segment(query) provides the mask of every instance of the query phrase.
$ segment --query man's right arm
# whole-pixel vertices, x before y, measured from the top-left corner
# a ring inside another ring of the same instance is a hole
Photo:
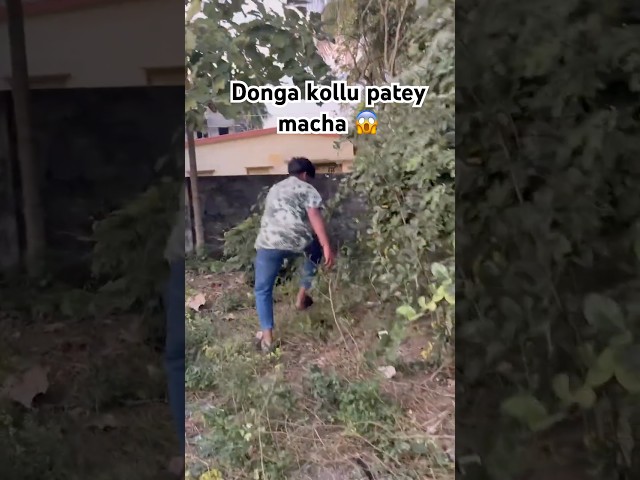
[[[335,260],[333,252],[331,248],[330,243],[325,224],[320,208],[307,208],[308,217],[313,230],[317,237],[323,249],[323,254],[326,267],[331,267]]]

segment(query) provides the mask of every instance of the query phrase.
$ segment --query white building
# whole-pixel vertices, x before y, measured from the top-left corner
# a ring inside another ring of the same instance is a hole
[[[57,157],[79,165],[88,158],[77,153],[79,146],[94,143],[100,150],[99,136],[86,119],[101,121],[111,118],[116,125],[123,118],[142,126],[151,121],[145,133],[138,132],[138,138],[152,137],[154,128],[165,133],[170,128],[166,118],[154,118],[154,112],[126,111],[133,103],[108,104],[107,96],[103,92],[118,90],[136,96],[130,91],[153,90],[159,99],[158,90],[172,90],[165,97],[176,99],[175,89],[183,90],[185,81],[184,52],[184,26],[181,20],[182,5],[174,0],[23,0],[24,21],[30,88],[37,91],[31,99],[47,97],[54,107],[44,110],[35,106],[32,111],[34,148],[39,169]],[[5,0],[0,0],[0,271],[11,268],[20,262],[19,222],[15,219],[19,199],[14,180],[17,157],[15,141],[15,122],[11,89],[12,71]],[[83,107],[78,98],[87,98],[87,93],[94,94],[95,106],[78,117]],[[147,97],[138,94],[142,104],[163,111],[167,104],[152,103]],[[66,130],[64,122],[57,119],[85,121]],[[143,89],[147,86],[173,87],[169,89]],[[145,144],[136,148],[144,153]],[[87,130],[78,133],[83,124]],[[51,204],[44,199],[45,207]]]
[[[25,30],[29,71],[32,88],[71,88],[120,87],[155,85],[184,85],[185,78],[184,61],[184,44],[174,39],[184,37],[184,25],[175,19],[176,9],[175,0],[28,0],[24,2]],[[10,89],[11,67],[6,14],[4,0],[0,0],[0,91]]]

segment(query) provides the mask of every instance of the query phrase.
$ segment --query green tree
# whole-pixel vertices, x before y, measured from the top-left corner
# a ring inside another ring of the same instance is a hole
[[[329,70],[321,56],[317,52],[313,36],[319,34],[319,16],[305,17],[296,9],[288,5],[283,6],[283,15],[267,10],[261,2],[255,2],[255,8],[248,9],[243,0],[207,1],[193,0],[186,5],[185,62],[187,73],[187,83],[185,113],[190,166],[192,205],[195,215],[196,249],[202,250],[204,242],[202,219],[198,196],[197,181],[197,164],[193,142],[193,133],[203,126],[205,108],[211,106],[228,118],[237,118],[244,114],[263,115],[267,112],[263,105],[233,104],[229,101],[231,80],[243,81],[250,85],[278,85],[288,76],[296,84],[302,84],[308,79],[320,83],[329,79]]]
[[[406,46],[408,29],[415,21],[416,0],[332,0],[327,4],[322,13],[323,24],[332,41],[337,44],[336,52],[341,58],[340,62],[342,69],[346,70],[350,81],[372,85],[386,83],[400,73],[398,60]]]
[[[586,0],[578,2],[494,2],[488,11],[485,2],[472,2],[455,16],[465,27],[456,32],[457,90],[456,123],[460,126],[456,146],[460,179],[456,209],[462,255],[456,256],[456,273],[465,290],[455,310],[459,323],[457,342],[465,352],[457,361],[457,383],[473,387],[474,396],[456,401],[464,427],[461,449],[479,454],[491,479],[518,478],[530,466],[532,478],[549,478],[537,470],[549,465],[540,447],[557,454],[557,462],[578,468],[560,478],[588,478],[577,474],[588,467],[599,478],[635,478],[640,464],[637,454],[640,378],[637,360],[640,347],[637,308],[640,204],[637,193],[640,171],[635,160],[640,152],[639,116],[640,64],[637,39],[638,15],[627,2]],[[486,413],[500,408],[505,415],[497,429],[497,418]]]

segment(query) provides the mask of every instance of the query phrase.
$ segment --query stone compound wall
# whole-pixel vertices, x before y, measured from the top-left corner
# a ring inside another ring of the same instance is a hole
[[[165,174],[180,179],[184,172],[182,161],[183,115],[184,93],[182,87],[133,87],[117,88],[34,90],[32,94],[34,151],[39,169],[45,213],[47,241],[50,251],[64,263],[86,263],[93,246],[86,239],[91,235],[93,223],[134,199]],[[8,192],[10,185],[19,185],[18,181],[8,182],[10,166],[16,166],[14,133],[7,124],[10,117],[10,98],[7,94],[0,97],[0,228],[0,247],[5,261],[0,261],[0,271],[15,262],[17,235],[7,233],[18,217],[20,195],[16,190]],[[159,161],[168,154],[172,145],[178,145],[175,167],[167,162],[159,171]],[[9,194],[14,202],[5,202]],[[9,257],[8,250],[14,253]]]
[[[178,87],[145,88],[38,90],[32,92],[34,149],[40,173],[46,220],[47,239],[51,252],[64,263],[86,264],[93,244],[86,239],[91,235],[93,223],[134,199],[159,177],[158,162],[167,152],[175,134],[183,128],[183,94]],[[223,233],[249,216],[261,192],[285,177],[268,175],[264,176],[208,177],[200,178],[201,203],[203,207],[207,244],[215,252],[221,252]],[[15,136],[11,122],[10,94],[4,91],[0,96],[0,272],[18,264],[23,241],[19,183],[16,177]],[[363,207],[356,198],[346,201],[329,226],[333,238],[344,241],[354,237],[356,225],[352,219],[362,217]],[[339,187],[341,175],[320,175],[313,181],[325,200],[332,199]],[[165,167],[164,174],[184,175],[184,167],[179,157],[180,165],[170,174]],[[192,244],[191,236],[187,230],[186,245]],[[191,218],[186,214],[188,227]]]
[[[286,177],[277,175],[257,175],[255,176],[202,177],[199,180],[200,195],[204,218],[205,238],[208,249],[216,256],[222,253],[224,233],[246,219],[252,212],[252,208],[257,202],[261,193]],[[362,202],[356,198],[349,198],[344,201],[339,212],[334,215],[328,227],[332,238],[340,243],[354,239],[359,228],[364,228],[364,222],[354,223],[355,218],[362,220],[365,208]],[[312,182],[326,202],[334,197],[338,190],[343,175],[320,175]],[[188,217],[186,224],[190,223]]]

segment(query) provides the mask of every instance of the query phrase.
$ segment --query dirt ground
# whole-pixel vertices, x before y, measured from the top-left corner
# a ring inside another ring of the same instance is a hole
[[[187,377],[187,457],[190,476],[203,479],[288,478],[295,480],[345,480],[401,478],[422,480],[453,478],[455,386],[450,362],[436,366],[429,362],[430,333],[428,322],[411,325],[392,362],[380,351],[380,333],[388,323],[383,317],[390,315],[373,302],[350,303],[351,292],[330,293],[321,285],[314,295],[316,302],[308,312],[297,312],[292,306],[293,290],[287,286],[276,289],[276,328],[283,345],[270,359],[252,351],[251,342],[258,326],[251,290],[241,274],[191,273],[187,275],[188,338]],[[216,427],[231,430],[237,426],[239,417],[247,419],[247,412],[261,408],[250,392],[265,388],[266,379],[272,379],[271,389],[285,389],[292,403],[285,412],[279,404],[263,407],[274,411],[253,415],[254,422],[263,426],[261,439],[256,448],[248,440],[236,453],[227,443],[223,453],[216,452],[212,445],[218,446],[208,412],[224,409],[233,411],[228,424]],[[333,394],[331,388],[310,394],[309,378],[319,379],[323,386],[341,381],[337,396],[353,387],[353,397],[343,395],[338,407],[328,400]],[[286,468],[271,460],[277,473],[270,476],[266,468],[266,439],[274,444],[273,451],[286,457]],[[356,421],[364,416],[372,424],[380,423],[378,431],[358,429]],[[424,454],[413,454],[408,446],[424,445]],[[204,381],[205,371],[216,371],[215,377]],[[395,413],[386,416],[387,407]]]
[[[3,478],[48,479],[117,478],[161,479],[169,476],[168,463],[178,447],[165,396],[166,385],[162,362],[162,352],[148,342],[149,332],[142,326],[150,324],[139,317],[127,316],[100,319],[62,320],[51,317],[36,318],[24,312],[16,314],[6,313],[0,319],[0,382],[1,388],[0,410],[5,428],[0,436],[0,455],[3,459]]]

